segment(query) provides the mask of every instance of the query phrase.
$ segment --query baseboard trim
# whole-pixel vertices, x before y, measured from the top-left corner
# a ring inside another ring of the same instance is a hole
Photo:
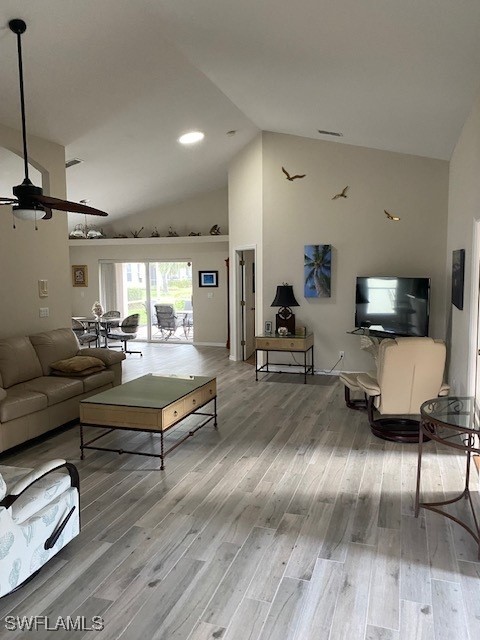
[[[225,344],[224,342],[220,343],[204,342],[198,342],[194,341],[193,344],[195,346],[204,346],[217,347],[221,347],[226,348]]]

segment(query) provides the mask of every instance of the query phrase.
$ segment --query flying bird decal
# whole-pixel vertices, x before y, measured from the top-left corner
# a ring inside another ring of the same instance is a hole
[[[390,221],[400,221],[401,219],[400,217],[390,214],[388,211],[384,210],[384,212],[387,217]]]
[[[285,175],[287,180],[292,181],[296,179],[304,178],[306,175],[307,174],[299,175],[299,174],[291,176],[282,165],[282,171]]]
[[[342,192],[335,195],[334,196],[332,199],[333,200],[340,198],[345,198],[349,197],[346,194],[346,193],[349,188],[348,184],[343,190]]]

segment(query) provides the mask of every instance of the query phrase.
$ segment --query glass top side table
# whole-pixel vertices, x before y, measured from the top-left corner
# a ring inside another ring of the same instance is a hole
[[[480,434],[480,408],[473,397],[464,397],[448,396],[425,401],[420,408],[421,418],[419,439],[415,514],[417,518],[421,507],[443,515],[454,521],[468,531],[478,545],[478,557],[480,561],[480,526],[472,502],[469,487],[471,464],[471,453],[480,454],[480,446],[478,441]],[[437,502],[420,502],[420,488],[423,445],[424,437],[466,453],[465,485],[463,491],[457,496],[451,499]],[[440,508],[458,501],[462,499],[468,500],[473,517],[474,529],[465,522]]]

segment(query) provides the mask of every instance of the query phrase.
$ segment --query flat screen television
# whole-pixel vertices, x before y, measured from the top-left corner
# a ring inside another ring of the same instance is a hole
[[[430,279],[425,277],[357,277],[356,284],[356,296],[355,325],[356,329],[368,328],[370,333],[404,336],[428,336],[429,320]]]

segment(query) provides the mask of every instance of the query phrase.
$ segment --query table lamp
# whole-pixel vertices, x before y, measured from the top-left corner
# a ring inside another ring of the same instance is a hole
[[[297,302],[293,293],[293,286],[285,283],[276,287],[277,289],[275,298],[271,305],[273,307],[281,307],[276,315],[276,330],[277,334],[280,327],[285,327],[290,334],[295,334],[295,316],[290,307],[299,306],[299,303]]]

